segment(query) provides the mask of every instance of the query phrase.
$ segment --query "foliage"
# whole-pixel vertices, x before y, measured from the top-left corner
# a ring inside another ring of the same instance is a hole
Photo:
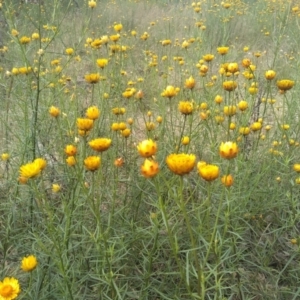
[[[1,22],[6,26],[1,28],[0,63],[0,127],[2,160],[0,166],[0,264],[0,295],[29,299],[297,299],[299,295],[299,195],[300,173],[299,139],[298,72],[299,66],[298,39],[300,8],[291,1],[226,1],[219,4],[209,0],[200,2],[174,1],[39,1],[35,2],[1,1]]]

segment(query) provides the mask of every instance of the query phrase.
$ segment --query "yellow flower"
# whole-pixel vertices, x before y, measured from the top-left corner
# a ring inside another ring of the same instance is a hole
[[[233,81],[224,81],[223,84],[223,89],[230,92],[233,91],[237,88],[237,82]]]
[[[296,245],[298,243],[297,239],[294,238],[290,240],[291,244]],[[297,180],[296,183],[298,183]]]
[[[134,88],[127,88],[122,94],[123,97],[128,99],[135,95],[136,89]]]
[[[190,45],[190,43],[189,42],[185,40],[184,42],[183,40],[182,47],[183,49],[187,49]]]
[[[21,291],[20,286],[18,280],[12,277],[11,278],[7,277],[2,281],[0,283],[0,299],[3,300],[11,300],[16,299],[20,292]]]
[[[31,40],[31,38],[26,36],[24,36],[19,39],[21,40],[19,40],[21,44],[28,44]]]
[[[188,145],[190,142],[190,138],[188,136],[184,136],[181,141],[182,144],[184,145]]]
[[[232,122],[231,122],[229,126],[230,130],[235,130],[236,128],[236,124]]]
[[[21,269],[26,272],[29,272],[35,269],[37,265],[38,262],[37,261],[36,257],[33,255],[29,255],[31,256],[24,257],[22,260],[21,265]]]
[[[172,43],[171,40],[168,39],[166,40],[161,41],[162,46],[166,46],[171,44]]]
[[[192,114],[193,110],[193,103],[189,101],[180,101],[178,107],[179,111],[184,115],[188,115]]]
[[[151,178],[155,176],[156,176],[159,171],[159,165],[156,161],[147,159],[146,158],[144,162],[141,166],[141,172],[143,176],[147,178]]]
[[[100,113],[99,109],[95,106],[90,106],[92,107],[87,108],[86,112],[86,116],[88,119],[95,120],[99,117]]]
[[[156,120],[159,124],[162,123],[163,119],[162,116],[158,116],[156,119]]]
[[[65,51],[67,55],[72,55],[74,53],[74,49],[72,48],[67,48]]]
[[[248,68],[251,64],[251,60],[248,58],[244,58],[242,61],[242,65],[244,68]]]
[[[254,75],[253,72],[247,71],[245,71],[242,73],[245,78],[251,80],[249,79],[253,79]]]
[[[250,128],[248,127],[240,127],[239,132],[240,134],[244,135],[248,135],[250,132]]]
[[[242,100],[238,103],[238,106],[239,110],[244,111],[248,108],[248,102],[243,100]]]
[[[92,0],[91,0],[88,2],[88,6],[91,8],[95,8],[97,4],[96,1]]]
[[[100,152],[106,151],[111,145],[112,140],[107,138],[98,138],[89,142],[89,146],[94,150]]]
[[[235,62],[233,63],[229,63],[227,67],[227,71],[233,74],[239,71],[239,67],[237,62],[236,64]]]
[[[40,38],[40,37],[39,33],[35,33],[37,32],[31,34],[33,35],[31,36],[32,40],[36,40]]]
[[[108,65],[108,59],[101,58],[103,59],[97,59],[97,64],[100,68],[104,69],[103,68]]]
[[[117,107],[112,109],[113,114],[117,115],[121,115],[125,114],[126,110],[124,107],[118,108],[120,107]]]
[[[140,38],[145,41],[146,40],[149,38],[149,34],[146,32],[144,32],[141,36]]]
[[[126,138],[128,138],[130,136],[131,132],[132,131],[128,128],[125,129],[121,131],[121,135]]]
[[[196,83],[195,84],[195,79],[191,76],[187,79],[186,79],[185,83],[185,87],[189,89],[193,89],[194,88]]]
[[[222,6],[226,9],[227,9],[231,7],[231,4],[228,2],[222,2]]]
[[[114,27],[113,27],[116,32],[120,32],[123,28],[123,25],[121,24],[115,24]]]
[[[222,176],[221,180],[222,184],[226,186],[227,187],[229,187],[233,185],[234,181],[233,177],[230,173],[229,175],[226,175]]]
[[[78,129],[86,132],[92,129],[93,125],[93,120],[86,118],[77,118],[77,125]]]
[[[4,162],[5,161],[9,160],[10,156],[8,153],[3,153],[1,154],[1,158]]]
[[[20,67],[19,69],[19,73],[25,75],[26,75],[32,72],[32,68],[30,67]]]
[[[218,125],[219,124],[220,124],[224,122],[224,117],[219,115],[217,115],[216,114],[215,119]]]
[[[275,78],[276,74],[277,73],[273,70],[267,70],[265,73],[265,77],[267,80],[271,80]]]
[[[205,76],[208,71],[208,66],[204,64],[203,65],[202,64],[200,68],[199,71],[200,69],[200,74],[201,76]]]
[[[300,164],[298,163],[299,164],[294,164],[293,166],[293,170],[298,173],[300,173]]]
[[[250,86],[248,90],[251,95],[253,95],[257,94],[258,90],[259,89],[255,86],[251,86],[251,88]]]
[[[285,124],[281,125],[281,128],[284,130],[288,130],[290,127],[290,125],[288,124]]]
[[[68,145],[64,148],[66,149],[64,150],[67,156],[72,156],[76,155],[77,151],[77,150],[76,146],[72,145]]]
[[[166,97],[170,99],[171,98],[177,95],[180,90],[179,88],[175,88],[174,86],[169,85],[161,94],[162,97]]]
[[[196,156],[193,154],[189,154],[181,153],[179,154],[171,154],[166,158],[166,162],[169,169],[175,174],[179,175],[183,175],[187,174],[191,172],[195,166],[196,162]]]
[[[85,75],[85,80],[89,83],[93,84],[98,83],[100,79],[100,75],[97,73],[93,73]]]
[[[28,179],[29,178],[33,178],[39,175],[41,171],[41,167],[39,162],[33,161],[35,162],[28,163],[20,167],[20,177]]]
[[[137,145],[137,149],[140,155],[143,157],[147,158],[152,156],[156,154],[157,150],[157,144],[152,139],[148,139],[141,142]]]
[[[119,127],[119,123],[115,123],[117,122],[113,123],[112,122],[111,128],[113,131],[117,131],[120,130]]]
[[[12,35],[14,36],[18,36],[19,34],[19,33],[16,29],[12,29],[11,32]]]
[[[259,122],[253,122],[255,123],[251,124],[251,130],[253,131],[257,131],[261,129],[262,128],[262,124]]]
[[[120,39],[120,35],[118,34],[114,34],[116,35],[112,35],[108,38],[113,42],[115,43]]]
[[[223,101],[223,97],[219,95],[217,95],[214,100],[217,104],[221,104]]]
[[[217,50],[218,53],[222,55],[224,55],[228,53],[229,47],[221,46],[223,47],[218,47]]]
[[[66,160],[66,162],[68,165],[69,166],[74,166],[76,164],[76,160],[74,156],[68,156]]]
[[[53,193],[57,193],[61,190],[61,186],[58,184],[52,184],[52,191]]]
[[[60,115],[60,111],[59,108],[55,107],[56,106],[51,106],[49,110],[49,114],[53,117],[58,117]]]
[[[15,67],[13,69],[12,67],[11,73],[14,75],[19,75],[19,69]]]
[[[235,105],[232,105],[228,106],[224,106],[223,111],[226,116],[232,116],[236,114],[236,107]]]
[[[294,81],[286,79],[282,80],[277,81],[277,86],[280,90],[285,91],[290,90],[294,85]]]
[[[207,181],[209,182],[214,180],[218,178],[219,176],[219,167],[215,165],[209,164],[205,163],[207,162],[200,161],[197,165],[198,172],[201,177],[202,178]]]
[[[204,61],[209,62],[213,60],[214,59],[214,55],[210,54],[207,54],[203,56],[203,60],[206,60]]]
[[[94,171],[95,171],[100,167],[101,161],[100,157],[96,156],[91,156],[87,157],[84,161],[84,164],[86,169],[93,172]]]
[[[34,163],[38,165],[41,171],[44,170],[47,164],[46,160],[42,158],[36,158],[34,161]]]
[[[231,159],[236,157],[238,153],[238,147],[236,143],[232,142],[227,142],[223,143],[223,141],[220,146],[219,153],[221,157],[227,159]]]
[[[155,129],[155,124],[152,122],[146,122],[146,128],[149,132],[150,131]]]

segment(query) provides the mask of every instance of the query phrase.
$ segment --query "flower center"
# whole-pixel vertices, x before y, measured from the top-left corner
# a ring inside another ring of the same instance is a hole
[[[12,295],[13,291],[13,289],[11,285],[4,285],[0,290],[0,295],[3,297],[7,297],[11,295]]]

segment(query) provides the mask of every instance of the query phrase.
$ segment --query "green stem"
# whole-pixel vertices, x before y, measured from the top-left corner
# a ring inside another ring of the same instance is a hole
[[[179,205],[184,217],[187,228],[189,233],[190,239],[192,246],[192,251],[194,258],[196,266],[198,281],[198,295],[200,296],[202,293],[201,277],[202,273],[201,271],[201,267],[197,253],[197,246],[194,237],[189,217],[186,210],[186,206],[184,202],[183,187],[183,176],[180,176],[180,183],[178,193],[179,191]]]

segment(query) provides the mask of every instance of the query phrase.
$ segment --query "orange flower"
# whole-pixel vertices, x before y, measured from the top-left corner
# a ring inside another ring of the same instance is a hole
[[[171,154],[166,158],[166,162],[168,167],[174,174],[181,175],[181,176],[187,174],[191,172],[195,166],[196,162],[196,156],[193,154],[189,154],[181,153],[179,154]]]
[[[124,160],[121,156],[120,158],[115,159],[114,164],[116,167],[120,167],[124,165]]]
[[[214,180],[218,178],[219,176],[219,167],[215,165],[209,164],[203,161],[199,161],[197,165],[198,172],[201,177],[202,178],[207,181],[209,182]]]
[[[112,140],[107,138],[98,138],[89,142],[89,146],[94,150],[100,152],[106,151],[111,145]]]
[[[71,145],[67,145],[65,148],[65,150],[64,150],[67,156],[72,156],[76,155],[77,151],[77,150],[76,146]]]
[[[85,132],[91,130],[93,126],[93,120],[86,118],[77,118],[77,125],[78,129],[83,131]]]
[[[155,176],[156,176],[159,171],[159,166],[157,162],[153,160],[145,159],[144,163],[141,166],[141,172],[143,176],[147,178],[151,178]]]
[[[277,81],[277,86],[280,90],[285,91],[290,90],[294,85],[294,81],[286,79],[282,80]]]
[[[221,180],[222,184],[226,186],[227,187],[229,187],[233,185],[234,181],[233,177],[230,173],[229,175],[226,175],[222,176]]]
[[[97,170],[100,167],[101,161],[100,157],[96,156],[91,156],[87,157],[84,161],[84,164],[86,169],[93,172]]]

